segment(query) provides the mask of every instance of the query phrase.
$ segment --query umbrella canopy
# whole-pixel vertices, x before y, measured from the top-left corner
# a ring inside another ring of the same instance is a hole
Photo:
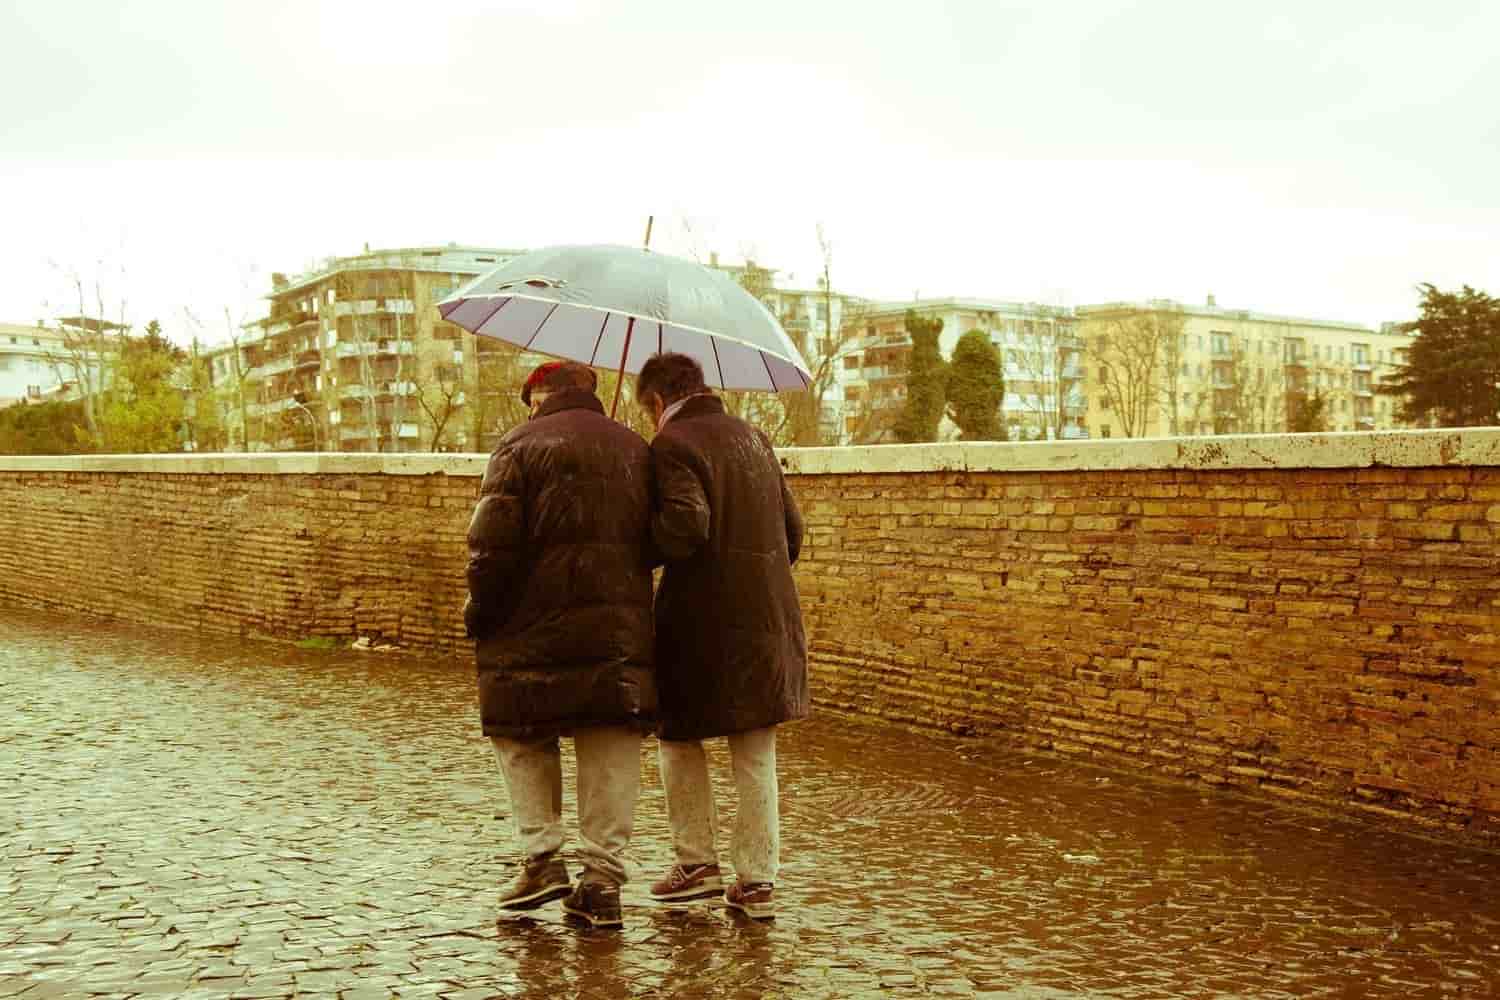
[[[805,390],[812,381],[808,365],[769,310],[725,274],[685,260],[633,248],[610,246],[553,247],[524,254],[471,282],[437,305],[444,319],[474,333],[504,340],[525,350],[635,375],[653,354],[675,351],[697,359],[709,385],[720,389],[778,391]]]

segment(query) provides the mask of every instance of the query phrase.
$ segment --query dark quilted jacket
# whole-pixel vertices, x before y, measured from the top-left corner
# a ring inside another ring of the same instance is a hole
[[[653,673],[651,514],[651,465],[649,448],[637,434],[605,416],[601,403],[589,392],[554,393],[532,420],[508,433],[491,457],[469,528],[467,630],[477,640],[478,690],[484,734],[522,739],[570,732],[581,727],[629,724],[648,729],[655,721],[656,695]]]
[[[803,718],[809,711],[806,645],[798,595],[792,571],[802,543],[803,524],[771,444],[759,430],[726,413],[721,400],[705,396],[691,399],[654,439],[651,446],[658,498],[652,528],[654,541],[667,563],[656,602],[657,654],[662,739],[687,740],[720,736]]]

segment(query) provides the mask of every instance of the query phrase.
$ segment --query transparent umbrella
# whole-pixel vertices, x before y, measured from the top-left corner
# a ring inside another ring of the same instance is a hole
[[[812,382],[809,367],[776,319],[761,303],[723,273],[683,259],[621,246],[564,246],[533,251],[516,258],[467,284],[437,305],[444,319],[476,334],[494,337],[529,351],[616,371],[619,375],[636,374],[654,353],[677,352],[693,356],[702,366],[709,385],[725,390],[804,391]],[[620,397],[618,384],[610,412],[614,414]]]

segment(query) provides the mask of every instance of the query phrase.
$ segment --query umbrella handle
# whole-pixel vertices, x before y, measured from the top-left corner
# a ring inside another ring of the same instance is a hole
[[[617,375],[617,383],[610,413],[611,418],[615,419],[623,383],[623,376],[633,335],[633,329],[635,321],[635,317],[629,317],[628,320],[624,346]]]

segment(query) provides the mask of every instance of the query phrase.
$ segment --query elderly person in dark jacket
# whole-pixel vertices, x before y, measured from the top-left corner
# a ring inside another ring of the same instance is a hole
[[[492,739],[509,790],[517,837],[524,855],[523,871],[501,897],[502,909],[530,909],[564,896],[564,910],[597,926],[620,926],[619,886],[627,878],[623,855],[630,838],[639,786],[641,733],[654,725],[656,702],[653,664],[650,452],[640,436],[605,416],[589,367],[553,362],[536,370],[521,393],[533,417],[507,434],[491,456],[468,531],[466,630],[477,641],[478,687],[483,732]],[[558,852],[563,845],[559,736],[572,736],[577,760],[577,803],[583,874],[575,890]]]
[[[657,494],[651,534],[666,566],[656,600],[657,664],[660,694],[660,762],[677,864],[651,891],[658,900],[682,900],[723,892],[728,905],[760,920],[774,917],[773,891],[779,859],[779,819],[774,727],[809,714],[805,635],[792,568],[798,557],[803,533],[801,518],[770,442],[760,431],[726,412],[723,402],[707,390],[699,363],[683,354],[663,354],[649,359],[637,380],[637,399],[652,415],[658,429],[651,446]],[[727,736],[739,803],[731,853],[737,880],[725,889],[717,860],[716,815],[702,739]]]

